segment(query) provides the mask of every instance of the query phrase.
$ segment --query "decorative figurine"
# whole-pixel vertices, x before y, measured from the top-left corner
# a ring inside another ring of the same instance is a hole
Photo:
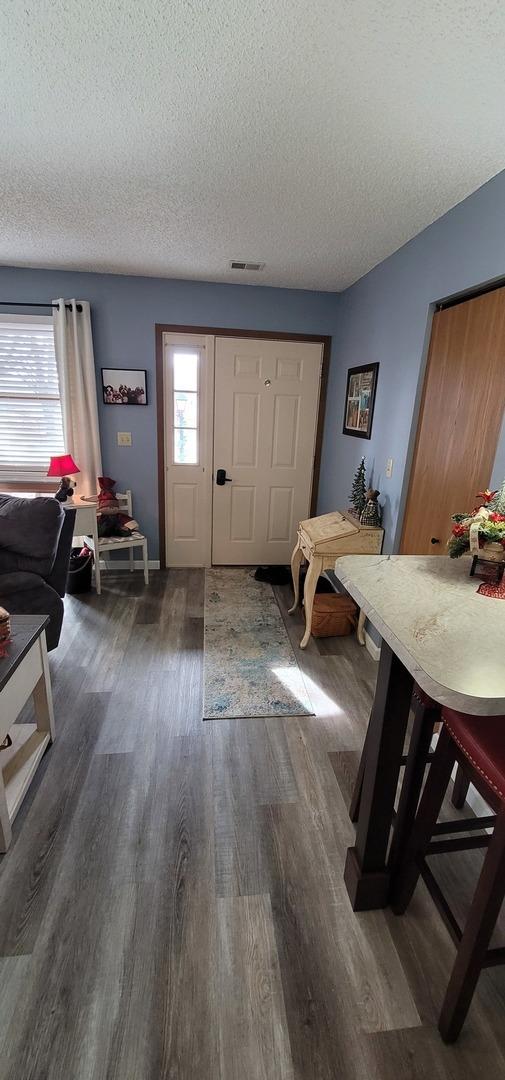
[[[379,527],[381,524],[381,510],[378,503],[379,490],[369,488],[366,493],[366,501],[363,509],[360,515],[360,524],[366,526]]]
[[[63,502],[73,498],[75,487],[70,477],[68,476],[63,476],[60,480],[59,486],[54,496],[58,501]]]

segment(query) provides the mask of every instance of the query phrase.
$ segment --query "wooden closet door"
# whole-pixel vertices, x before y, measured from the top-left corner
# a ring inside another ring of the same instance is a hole
[[[505,397],[505,288],[501,288],[434,314],[428,361],[400,550],[405,554],[446,554],[446,543],[451,531],[451,514],[471,510],[476,502],[476,493],[489,485],[502,419]]]

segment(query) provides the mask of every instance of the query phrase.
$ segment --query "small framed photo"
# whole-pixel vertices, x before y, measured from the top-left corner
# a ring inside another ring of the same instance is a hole
[[[146,370],[139,369],[101,368],[103,398],[104,404],[119,405],[147,405],[147,393]]]
[[[344,418],[343,433],[349,435],[361,438],[370,439],[371,435],[379,362],[352,368],[348,370]]]

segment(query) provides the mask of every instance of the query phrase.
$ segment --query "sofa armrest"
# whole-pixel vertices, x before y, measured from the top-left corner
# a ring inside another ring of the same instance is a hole
[[[60,534],[56,555],[51,573],[44,579],[61,597],[65,596],[67,575],[71,550],[76,510],[68,507],[64,512],[64,519]]]

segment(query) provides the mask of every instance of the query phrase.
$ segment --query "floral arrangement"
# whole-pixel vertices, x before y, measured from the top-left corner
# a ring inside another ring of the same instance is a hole
[[[471,539],[471,531],[473,539],[477,534],[479,548],[484,549],[487,544],[502,545],[503,549],[503,559],[505,559],[505,480],[500,489],[494,492],[488,490],[477,493],[477,498],[482,500],[471,514],[455,514],[452,518],[454,524],[452,528],[452,534],[448,542],[448,552],[451,558],[457,558],[469,551],[474,549]],[[500,557],[499,548],[494,548],[492,558],[495,560]],[[486,553],[483,549],[481,557],[486,558]]]

